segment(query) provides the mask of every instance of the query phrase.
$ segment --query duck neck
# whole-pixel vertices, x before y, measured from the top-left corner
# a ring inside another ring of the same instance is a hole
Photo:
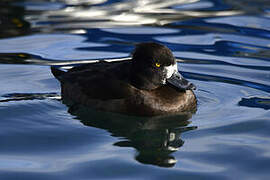
[[[131,71],[130,77],[130,81],[131,85],[132,85],[138,89],[145,90],[151,90],[155,89],[159,87],[160,86],[156,85],[149,80],[152,79],[147,76],[141,73],[141,74],[132,73]]]

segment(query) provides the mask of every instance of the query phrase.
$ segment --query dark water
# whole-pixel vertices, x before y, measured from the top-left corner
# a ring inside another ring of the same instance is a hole
[[[269,179],[270,173],[270,12],[270,0],[173,0],[169,1],[149,0],[107,0],[77,0],[35,1],[31,0],[19,1],[5,0],[0,2],[0,167],[0,180],[15,179],[45,179],[200,179]],[[178,65],[184,76],[197,85],[198,111],[192,116],[179,116],[144,118],[140,117],[131,117],[109,113],[103,113],[82,109],[69,109],[60,101],[60,86],[50,72],[49,65],[68,65],[86,62],[90,59],[122,58],[128,57],[133,48],[133,44],[141,41],[154,41],[167,45],[178,59],[183,59]]]

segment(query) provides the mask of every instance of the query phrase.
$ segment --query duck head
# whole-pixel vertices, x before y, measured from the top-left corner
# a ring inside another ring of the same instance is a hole
[[[141,43],[137,45],[134,51],[132,56],[131,79],[131,84],[140,89],[147,90],[152,90],[165,85],[169,85],[181,91],[190,90],[196,89],[195,85],[194,85],[187,80],[179,73],[176,61],[170,49],[163,45],[157,43],[150,42],[146,43]]]

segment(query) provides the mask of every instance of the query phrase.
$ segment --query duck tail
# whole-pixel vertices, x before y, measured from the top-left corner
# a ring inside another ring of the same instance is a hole
[[[59,69],[57,67],[51,66],[51,71],[54,76],[54,77],[60,81],[61,81],[61,76],[65,74],[66,72]]]

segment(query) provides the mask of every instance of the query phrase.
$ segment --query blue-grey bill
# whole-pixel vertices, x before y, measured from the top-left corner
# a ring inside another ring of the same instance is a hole
[[[195,90],[196,88],[196,86],[192,83],[185,79],[181,74],[177,72],[178,73],[174,73],[168,80],[167,78],[167,83],[180,90]]]

